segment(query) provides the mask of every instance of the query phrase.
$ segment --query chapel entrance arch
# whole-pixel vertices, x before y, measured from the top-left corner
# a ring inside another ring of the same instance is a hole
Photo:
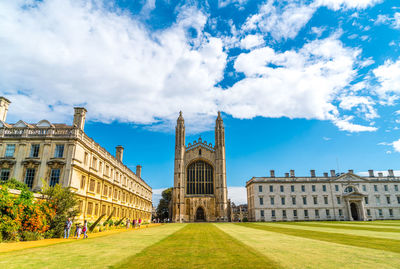
[[[196,217],[195,221],[200,222],[207,220],[205,218],[205,213],[203,207],[198,207],[196,211]]]

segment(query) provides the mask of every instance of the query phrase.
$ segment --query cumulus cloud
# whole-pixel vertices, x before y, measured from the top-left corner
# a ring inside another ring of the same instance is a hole
[[[373,73],[378,82],[376,89],[377,94],[383,99],[387,100],[387,102],[391,104],[395,100],[399,98],[400,90],[400,58],[396,61],[388,60],[382,65],[374,69]]]
[[[379,25],[380,24],[385,24],[389,25],[393,28],[396,29],[400,29],[400,12],[396,12],[393,16],[393,17],[388,16],[390,15],[384,15],[380,14],[378,15],[376,21],[375,19],[375,24]]]
[[[175,119],[179,111],[183,110],[187,117],[195,118],[199,114],[203,115],[199,120],[217,112],[215,97],[217,90],[214,86],[222,78],[226,62],[226,56],[221,39],[203,35],[203,28],[207,20],[206,14],[192,8],[182,8],[176,22],[169,28],[151,33],[140,23],[127,14],[110,11],[100,5],[95,5],[89,1],[54,0],[39,2],[32,6],[26,5],[31,1],[4,1],[0,3],[0,61],[0,88],[3,94],[12,99],[13,105],[9,108],[12,115],[29,120],[38,120],[43,117],[37,111],[52,111],[55,117],[63,118],[65,108],[83,104],[89,110],[88,119],[107,122],[115,120],[147,124],[157,122],[158,119],[169,120]],[[26,114],[25,104],[33,105],[28,99],[35,101],[36,111]],[[188,34],[189,29],[198,33],[197,38],[191,38]]]
[[[379,3],[383,1],[384,0],[318,0],[314,3],[321,6],[325,6],[333,10],[346,9],[364,9]]]
[[[264,40],[262,36],[257,34],[258,35],[248,35],[240,41],[240,44],[242,48],[247,49],[251,49],[259,46],[264,45]]]

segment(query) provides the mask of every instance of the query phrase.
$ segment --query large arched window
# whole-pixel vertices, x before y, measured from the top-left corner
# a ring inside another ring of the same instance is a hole
[[[187,194],[213,194],[214,190],[213,181],[213,167],[209,164],[203,161],[198,161],[189,165],[187,169]]]

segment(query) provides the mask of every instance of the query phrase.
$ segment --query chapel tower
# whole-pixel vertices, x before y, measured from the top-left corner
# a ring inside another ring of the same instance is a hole
[[[174,177],[174,184],[172,202],[172,219],[174,222],[217,221],[228,221],[228,206],[226,176],[225,145],[225,136],[223,122],[220,112],[218,112],[215,129],[215,146],[204,141],[200,138],[192,144],[185,145],[185,124],[181,111],[177,121],[176,129],[175,152]]]

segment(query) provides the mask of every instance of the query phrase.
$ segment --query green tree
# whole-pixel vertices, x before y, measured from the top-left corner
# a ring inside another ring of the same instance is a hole
[[[73,218],[78,215],[79,211],[76,207],[78,202],[77,199],[71,189],[66,187],[63,187],[58,184],[53,187],[49,187],[45,182],[43,182],[44,186],[41,193],[45,196],[43,197],[48,200],[48,202],[54,205],[56,210],[56,215],[52,220],[50,224],[50,229],[51,233],[48,237],[60,237],[63,235],[64,227],[67,218]]]
[[[165,219],[169,217],[169,207],[172,197],[172,192],[173,188],[172,187],[167,189],[162,192],[162,198],[160,199],[159,204],[157,207],[157,214],[158,218],[163,219]]]

